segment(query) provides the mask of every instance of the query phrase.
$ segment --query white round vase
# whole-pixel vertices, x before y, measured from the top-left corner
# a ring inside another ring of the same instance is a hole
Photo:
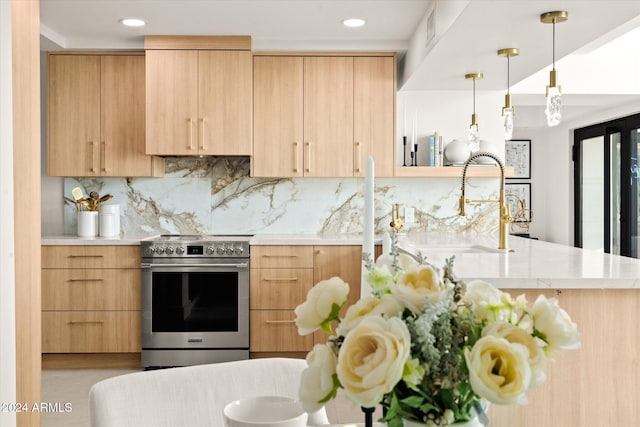
[[[444,151],[444,155],[447,161],[451,163],[456,163],[460,164],[465,162],[469,158],[471,151],[469,145],[465,142],[460,140],[454,139],[445,146]]]

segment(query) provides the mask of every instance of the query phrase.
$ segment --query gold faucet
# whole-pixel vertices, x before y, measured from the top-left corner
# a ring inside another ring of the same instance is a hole
[[[471,155],[464,164],[463,172],[462,176],[461,195],[459,203],[459,216],[465,216],[465,203],[499,202],[499,242],[498,249],[508,249],[508,244],[507,240],[509,223],[512,221],[509,205],[506,204],[505,197],[505,171],[504,166],[499,157],[492,153],[486,152],[478,152]],[[487,157],[493,159],[499,165],[501,175],[499,200],[473,200],[465,198],[466,175],[469,164],[474,160],[481,157]]]
[[[391,215],[392,219],[390,223],[390,227],[394,229],[397,233],[398,232],[402,229],[403,225],[403,223],[399,213],[399,206],[400,206],[397,202],[392,208]]]

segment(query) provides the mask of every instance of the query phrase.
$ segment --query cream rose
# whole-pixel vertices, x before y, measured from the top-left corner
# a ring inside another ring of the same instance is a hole
[[[412,256],[405,253],[399,253],[397,257],[398,257],[398,264],[401,270],[408,270],[419,266],[418,261]],[[391,273],[395,275],[397,272],[393,267],[393,255],[389,254],[384,254],[379,256],[375,263],[375,267],[381,268],[386,266]]]
[[[528,352],[525,346],[507,341],[506,339],[489,335],[481,338],[477,341],[471,350],[465,348],[465,356],[469,372],[469,380],[473,391],[481,397],[497,404],[523,404],[527,403],[526,392],[530,385],[531,373],[528,361]]]
[[[322,400],[335,393],[337,386],[333,381],[333,377],[336,371],[337,358],[331,349],[326,345],[316,344],[310,353],[309,352],[306,359],[308,366],[302,373],[299,394],[300,400],[303,408],[306,412],[311,413],[316,411],[323,407],[325,403],[320,403]]]
[[[533,305],[531,312],[535,330],[547,344],[545,351],[552,353],[559,349],[563,349],[568,350],[580,348],[580,335],[576,325],[571,319],[567,312],[559,307],[557,299],[553,298],[548,299],[544,296],[540,295]]]
[[[333,310],[334,304],[341,307],[346,303],[349,291],[349,285],[337,276],[333,278],[319,282],[308,293],[306,301],[295,308],[296,317],[295,321],[300,335],[307,335],[312,333],[321,328],[323,323],[329,320]]]
[[[399,276],[396,283],[391,286],[391,292],[398,301],[413,312],[420,315],[424,310],[424,306],[427,301],[433,304],[440,302],[446,297],[449,290],[443,279],[442,272],[434,267],[426,265],[410,269]]]
[[[359,324],[361,320],[368,316],[375,316],[394,317],[399,315],[403,311],[403,306],[390,294],[384,294],[380,297],[368,296],[362,298],[348,308],[342,321],[335,332],[339,335],[346,335],[352,329]]]
[[[511,343],[516,343],[524,345],[528,351],[528,358],[531,371],[531,380],[530,387],[536,386],[544,382],[546,376],[545,372],[546,358],[544,353],[538,342],[529,332],[522,328],[506,322],[494,322],[488,324],[482,331],[483,336],[490,335],[505,339]]]
[[[338,358],[337,373],[340,383],[351,400],[364,407],[373,407],[379,404],[384,394],[390,392],[396,384],[402,378],[404,365],[410,355],[410,335],[406,324],[400,319],[395,317],[388,319],[375,316],[369,316],[362,320],[346,337],[341,347]]]
[[[501,291],[490,283],[482,280],[473,280],[467,284],[467,288],[462,300],[471,305],[475,315],[476,321],[482,322],[487,321],[508,320],[510,312],[510,303],[511,299],[509,295]]]

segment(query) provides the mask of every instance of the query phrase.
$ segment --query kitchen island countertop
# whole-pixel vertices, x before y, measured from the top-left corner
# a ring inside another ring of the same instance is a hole
[[[445,259],[454,255],[454,273],[466,281],[473,279],[481,279],[486,280],[501,288],[526,289],[554,289],[563,288],[586,289],[640,289],[640,259],[607,254],[594,251],[521,237],[509,236],[509,252],[497,250],[497,236],[477,236],[425,234],[400,235],[398,244],[401,249],[415,255],[419,252],[430,262],[438,266],[443,265]]]

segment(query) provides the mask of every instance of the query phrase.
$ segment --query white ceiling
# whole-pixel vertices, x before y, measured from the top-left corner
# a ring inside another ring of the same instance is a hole
[[[477,90],[503,90],[506,86],[506,59],[496,56],[499,48],[518,47],[521,55],[511,59],[511,85],[522,82],[520,90],[512,90],[517,105],[519,93],[531,94],[530,88],[536,86],[525,82],[548,79],[548,71],[539,73],[551,64],[552,26],[540,23],[539,14],[552,10],[567,10],[570,20],[556,25],[556,60],[563,91],[569,95],[565,81],[570,81],[572,72],[585,73],[579,67],[589,67],[590,55],[598,47],[640,26],[640,0],[567,0],[545,1],[519,0],[113,0],[41,0],[41,33],[43,37],[43,49],[142,49],[144,34],[167,35],[252,35],[254,50],[341,51],[397,51],[401,60],[398,88],[402,90],[470,90],[469,82],[464,80],[464,73],[483,71],[485,78],[477,83]],[[610,93],[599,85],[606,75],[591,75],[590,83],[576,92],[582,95],[576,110],[582,114],[588,108],[603,108],[607,102],[618,102],[625,93]],[[140,28],[125,28],[117,22],[125,16],[145,19],[147,26]],[[351,30],[341,25],[342,20],[351,17],[365,18],[367,26]],[[435,19],[434,38],[427,43],[427,17],[433,10]],[[536,106],[544,101],[544,96],[523,95],[522,101]],[[571,72],[572,53],[582,58]],[[639,57],[638,52],[629,52],[617,59]],[[544,91],[544,83],[538,91]]]

